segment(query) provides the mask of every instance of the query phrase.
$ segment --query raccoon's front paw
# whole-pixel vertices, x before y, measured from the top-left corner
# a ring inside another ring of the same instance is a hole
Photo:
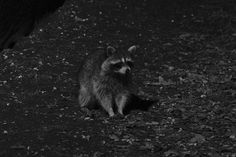
[[[118,111],[118,113],[122,116],[124,116],[123,111],[124,110],[119,108]]]
[[[109,115],[109,117],[114,117],[115,115],[113,111],[108,113]]]
[[[125,115],[119,114],[120,113],[116,114],[112,117],[108,117],[111,119],[116,120],[124,119],[125,117]]]
[[[92,112],[87,108],[81,108],[81,110],[85,115],[86,116],[91,117],[92,116]]]

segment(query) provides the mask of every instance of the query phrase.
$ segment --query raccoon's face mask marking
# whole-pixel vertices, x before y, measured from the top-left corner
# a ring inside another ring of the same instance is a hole
[[[123,74],[127,74],[131,72],[131,70],[133,67],[133,62],[131,58],[120,58],[122,59],[113,62],[112,67],[115,73]]]
[[[119,74],[123,75],[128,74],[130,73],[134,65],[133,66],[133,61],[131,57],[130,58],[130,54],[135,52],[137,47],[138,46],[131,46],[126,52],[120,51],[118,51],[114,48],[110,46],[108,46],[106,53],[107,59],[102,63],[101,70],[102,68],[102,73],[100,74]]]
[[[114,71],[120,74],[127,74],[131,72],[131,68],[127,66],[125,66],[121,67],[118,71]]]

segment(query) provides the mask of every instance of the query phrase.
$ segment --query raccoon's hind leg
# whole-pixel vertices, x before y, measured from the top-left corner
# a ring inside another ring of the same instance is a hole
[[[122,115],[123,115],[123,111],[125,107],[125,106],[127,103],[129,98],[129,94],[127,93],[123,93],[118,95],[117,95],[115,99],[115,100],[117,107],[118,112]]]
[[[86,107],[89,105],[89,104],[92,98],[91,93],[87,90],[88,89],[83,86],[81,86],[79,90],[79,94],[78,99],[80,107],[83,107],[81,108]]]

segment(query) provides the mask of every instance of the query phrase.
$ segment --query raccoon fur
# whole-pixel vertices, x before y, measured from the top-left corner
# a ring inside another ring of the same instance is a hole
[[[119,114],[123,115],[123,111],[131,95],[132,79],[131,72],[133,68],[133,61],[130,55],[135,52],[137,47],[132,45],[127,51],[117,51],[114,47],[109,46],[104,50],[99,50],[89,56],[85,61],[80,70],[78,78],[79,86],[79,90],[78,101],[81,108],[89,108],[90,105],[99,104],[109,115],[111,117],[115,115],[114,111],[117,110]]]

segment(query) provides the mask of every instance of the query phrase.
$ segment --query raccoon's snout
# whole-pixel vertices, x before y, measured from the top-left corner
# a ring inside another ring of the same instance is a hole
[[[126,73],[130,73],[131,72],[131,68],[128,67],[126,70]]]
[[[126,66],[122,67],[122,68],[118,70],[118,73],[123,74],[127,74],[131,72],[131,68],[127,66]]]

